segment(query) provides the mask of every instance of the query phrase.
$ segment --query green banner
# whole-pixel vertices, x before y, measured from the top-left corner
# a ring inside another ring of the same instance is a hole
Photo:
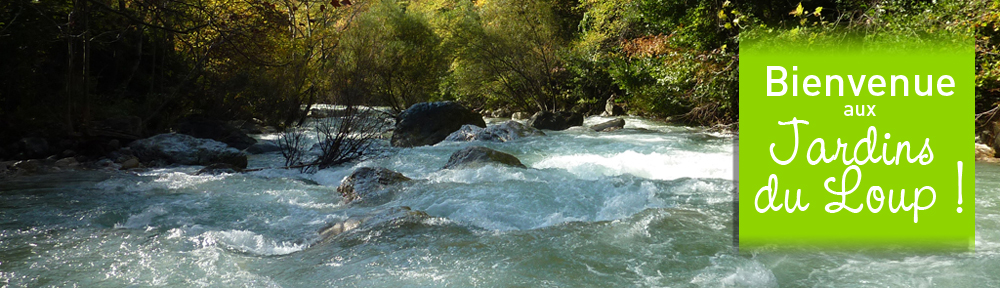
[[[739,244],[741,248],[795,246],[857,248],[895,246],[936,249],[974,249],[975,224],[974,167],[974,58],[972,42],[961,39],[937,39],[933,41],[904,41],[873,45],[860,41],[828,46],[780,44],[775,41],[758,41],[742,44],[740,73],[739,200]]]

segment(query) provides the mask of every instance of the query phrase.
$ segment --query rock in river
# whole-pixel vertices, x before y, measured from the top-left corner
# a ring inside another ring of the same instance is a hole
[[[531,136],[544,136],[545,134],[539,130],[531,127],[526,126],[516,121],[510,120],[499,124],[489,126],[485,128],[481,128],[473,125],[463,125],[462,128],[449,135],[445,140],[448,141],[486,141],[505,142],[520,138]]]
[[[492,164],[504,165],[522,168],[527,168],[515,156],[484,147],[476,146],[467,147],[456,152],[451,155],[447,163],[442,169],[451,169],[476,168]]]
[[[432,145],[442,141],[450,134],[458,130],[464,125],[474,125],[480,127],[487,127],[481,115],[455,102],[449,101],[441,102],[426,102],[413,105],[399,115],[391,141],[393,147],[410,147]]]
[[[379,202],[384,202],[389,200],[395,191],[389,188],[393,185],[411,180],[402,174],[391,170],[379,167],[374,168],[366,167],[356,169],[353,173],[343,180],[337,190],[343,197],[345,203],[382,204]]]
[[[350,217],[346,220],[331,224],[319,230],[321,240],[314,245],[322,244],[331,241],[331,238],[340,234],[357,229],[374,229],[399,227],[410,224],[418,224],[426,219],[432,218],[428,214],[422,211],[413,210],[409,207],[403,206],[398,206],[380,210],[366,215]]]
[[[155,162],[159,164],[206,165],[217,163],[223,163],[230,164],[236,167],[243,168],[247,167],[247,156],[238,150],[218,141],[207,139],[196,138],[189,135],[173,133],[166,133],[134,141],[129,146],[143,162]]]
[[[564,130],[570,127],[583,125],[583,117],[580,113],[565,111],[554,112],[546,111],[540,111],[535,114],[528,120],[527,125],[538,129],[557,130]]]
[[[621,118],[618,118],[591,126],[591,129],[598,132],[607,132],[617,130],[623,128],[625,124],[625,120]]]

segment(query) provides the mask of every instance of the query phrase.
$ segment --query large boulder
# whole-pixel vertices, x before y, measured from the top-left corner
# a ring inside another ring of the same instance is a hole
[[[591,126],[590,128],[598,132],[606,132],[618,130],[623,128],[625,124],[625,120],[621,118],[618,118]]]
[[[395,191],[389,187],[404,182],[412,180],[400,173],[387,169],[379,167],[375,168],[365,167],[356,169],[353,173],[343,180],[337,190],[343,197],[345,203],[360,203],[377,205],[387,201],[392,197]]]
[[[485,128],[481,128],[473,125],[463,125],[461,129],[450,134],[445,140],[448,141],[485,141],[504,142],[531,136],[544,136],[545,134],[539,130],[525,125],[513,120],[510,120],[496,125],[492,125]]]
[[[142,162],[151,162],[163,165],[173,164],[190,165],[208,165],[218,163],[230,164],[236,167],[243,168],[247,167],[247,155],[221,142],[210,139],[195,138],[189,135],[174,133],[165,133],[134,141],[128,146]]]
[[[487,165],[503,165],[523,168],[527,168],[515,156],[488,148],[479,146],[472,146],[457,151],[451,155],[447,163],[442,169],[451,169],[478,168]]]
[[[405,206],[398,206],[380,210],[367,214],[350,217],[346,220],[333,223],[319,230],[320,240],[312,245],[318,245],[330,242],[337,236],[344,233],[356,230],[363,230],[389,229],[403,227],[410,225],[419,225],[426,220],[432,218],[427,213],[417,210],[413,210],[409,207]]]
[[[450,134],[458,130],[464,125],[473,125],[481,127],[487,127],[481,115],[455,102],[445,101],[443,102],[426,102],[413,105],[398,116],[394,132],[391,139],[392,146],[399,147],[410,147],[432,145],[442,141]]]
[[[546,111],[540,111],[533,115],[527,122],[528,126],[539,129],[556,130],[564,130],[570,127],[583,125],[583,117],[580,113],[565,111],[554,112]]]
[[[239,150],[246,149],[257,142],[255,139],[249,136],[239,129],[230,125],[225,122],[208,118],[201,116],[190,116],[178,121],[175,132],[196,137],[215,140],[226,144]]]

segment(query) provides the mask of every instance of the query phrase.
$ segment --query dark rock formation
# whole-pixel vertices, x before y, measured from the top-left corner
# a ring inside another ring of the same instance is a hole
[[[538,129],[557,130],[564,130],[570,127],[583,125],[583,118],[582,114],[564,111],[555,112],[541,111],[535,114],[528,120],[527,125]]]
[[[442,141],[451,133],[458,130],[464,125],[473,125],[481,127],[487,127],[481,115],[455,102],[445,101],[443,102],[427,102],[415,104],[400,114],[391,139],[392,146],[399,147],[410,147],[432,145]]]

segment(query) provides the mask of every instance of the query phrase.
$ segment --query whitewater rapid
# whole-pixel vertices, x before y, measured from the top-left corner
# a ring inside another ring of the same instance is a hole
[[[76,172],[20,177],[0,184],[0,285],[21,286],[54,286],[345,287],[530,286],[567,287],[645,287],[914,286],[967,287],[1000,286],[1000,200],[1000,167],[977,164],[977,248],[975,252],[919,255],[889,251],[845,253],[802,253],[759,251],[734,255],[732,244],[732,137],[630,116],[625,129],[604,134],[577,127],[504,143],[447,142],[432,146],[390,150],[385,157],[306,174],[296,170],[268,169],[240,174],[193,175],[198,166],[153,169],[139,173]],[[344,205],[335,187],[358,167],[385,167],[417,180],[405,185],[388,203],[376,206]],[[407,206],[430,215],[416,224],[371,226],[353,230],[322,243],[317,232],[326,225],[394,206]],[[469,145],[481,145],[517,156],[529,169],[489,166],[475,169],[441,170],[451,153]],[[250,156],[250,167],[279,167],[283,161],[278,153]],[[589,117],[586,124],[595,124],[611,118]],[[279,134],[255,135],[260,139],[275,139]]]

